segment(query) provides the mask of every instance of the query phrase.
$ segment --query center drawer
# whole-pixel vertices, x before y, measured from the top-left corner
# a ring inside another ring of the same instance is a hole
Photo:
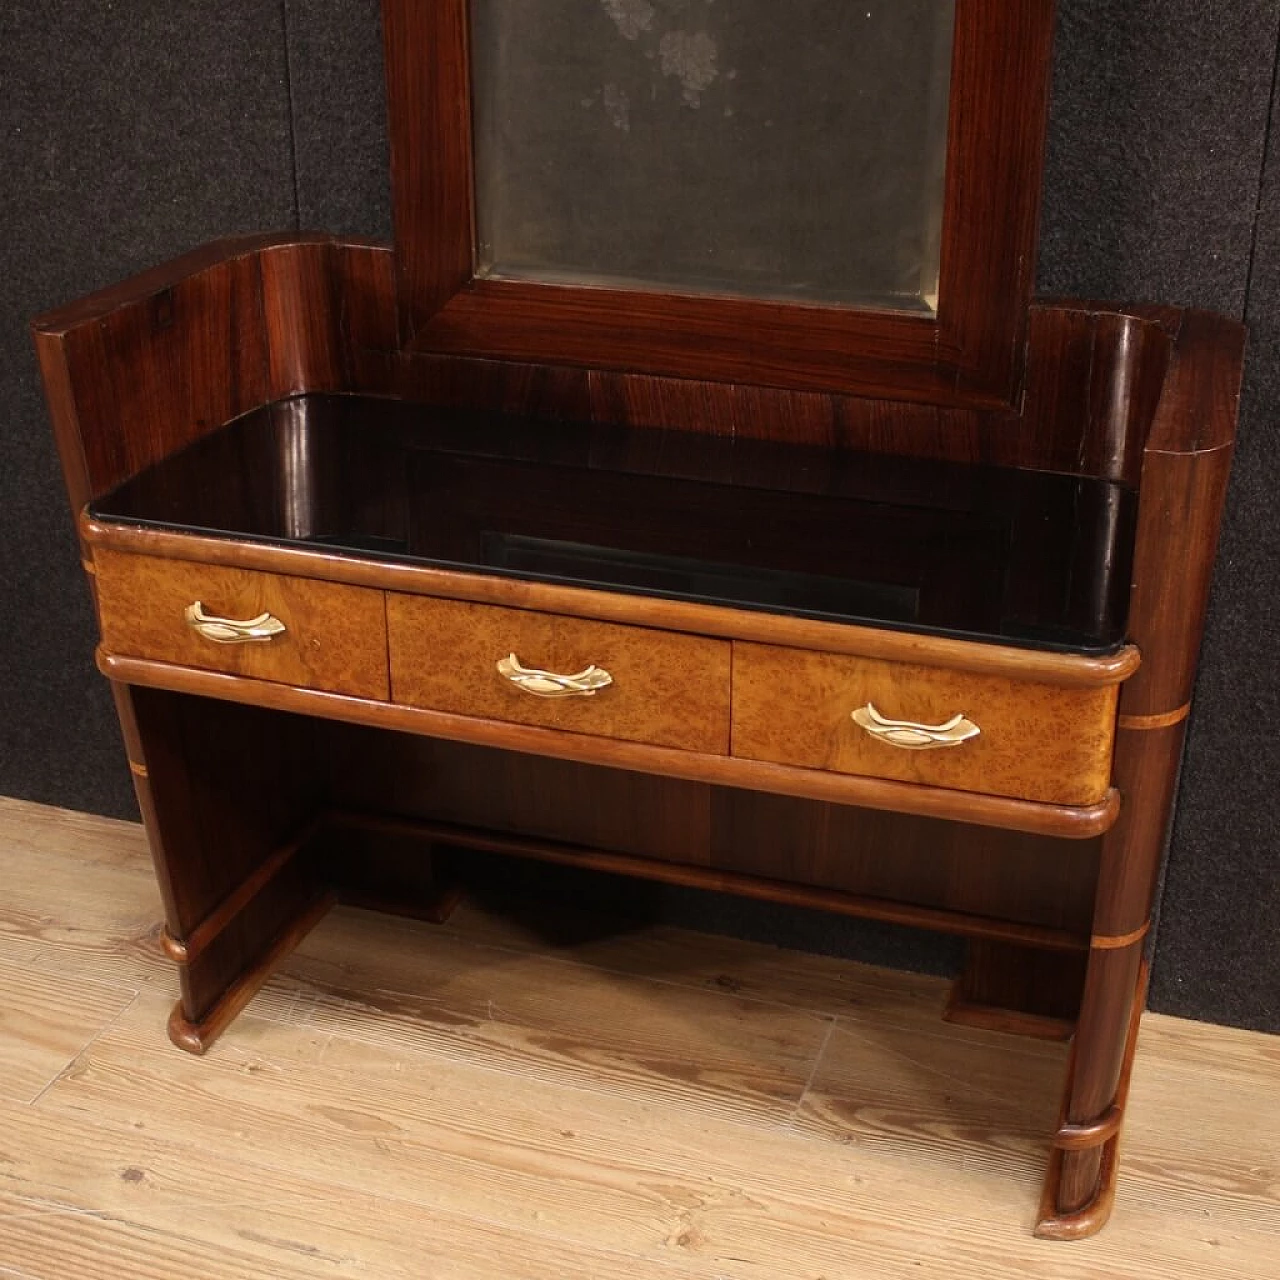
[[[420,708],[702,752],[727,754],[729,741],[731,647],[727,641],[482,604],[391,593],[386,598],[392,701]]]
[[[1075,687],[936,667],[735,641],[732,752],[738,757],[1057,804],[1086,805],[1101,802],[1110,788],[1118,685]]]

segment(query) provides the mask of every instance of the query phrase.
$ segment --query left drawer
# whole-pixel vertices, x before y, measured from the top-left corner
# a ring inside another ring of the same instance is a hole
[[[94,560],[103,645],[107,652],[384,701],[388,696],[387,651],[383,592],[300,578],[99,549]]]

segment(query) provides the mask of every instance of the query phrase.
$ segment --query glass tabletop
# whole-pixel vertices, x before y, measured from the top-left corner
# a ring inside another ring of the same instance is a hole
[[[94,518],[381,559],[806,617],[1083,653],[1111,651],[1124,642],[1137,496],[1124,486],[1092,478],[657,430],[563,423],[412,405],[370,397],[306,395],[257,409],[146,470],[90,505]]]

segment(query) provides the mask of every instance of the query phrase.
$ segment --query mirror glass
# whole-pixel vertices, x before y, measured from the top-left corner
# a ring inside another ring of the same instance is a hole
[[[472,0],[472,59],[478,275],[690,293],[726,294],[929,313],[936,307],[955,0]]]

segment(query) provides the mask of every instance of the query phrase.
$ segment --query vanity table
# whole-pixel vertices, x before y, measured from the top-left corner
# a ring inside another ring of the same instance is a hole
[[[396,232],[393,246],[296,233],[223,241],[36,320],[35,341],[101,627],[98,665],[112,682],[183,989],[169,1029],[179,1047],[202,1052],[337,899],[440,919],[457,895],[440,851],[489,850],[948,931],[969,941],[947,1017],[1025,1034],[1072,1036],[1072,1053],[1037,1232],[1061,1239],[1091,1234],[1107,1220],[1145,980],[1145,946],[1183,741],[1234,433],[1244,337],[1239,325],[1198,311],[1031,300],[1052,17],[1050,0],[912,0],[855,30],[848,14],[782,21],[771,7],[572,3],[537,21],[507,0],[383,0]]]

